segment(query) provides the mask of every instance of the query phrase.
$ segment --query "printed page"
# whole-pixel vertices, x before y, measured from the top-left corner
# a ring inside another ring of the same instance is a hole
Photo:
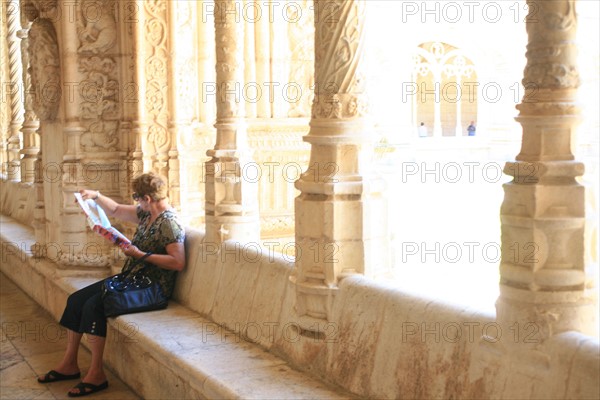
[[[108,240],[118,245],[131,243],[129,239],[116,229],[112,227],[108,218],[102,207],[97,204],[94,200],[90,199],[85,200],[82,198],[80,193],[73,193],[77,201],[86,215],[88,223],[91,229]]]

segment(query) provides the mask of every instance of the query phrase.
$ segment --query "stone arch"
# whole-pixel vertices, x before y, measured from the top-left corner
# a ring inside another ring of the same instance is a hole
[[[413,98],[413,126],[423,121],[429,128],[430,136],[463,136],[465,121],[477,120],[478,102],[477,89],[477,69],[470,57],[463,50],[444,42],[422,42],[415,50],[413,57],[413,77],[412,81],[416,83],[418,95]]]

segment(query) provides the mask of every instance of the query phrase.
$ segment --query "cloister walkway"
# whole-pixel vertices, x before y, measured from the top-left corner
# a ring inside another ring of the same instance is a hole
[[[61,358],[66,345],[66,331],[53,319],[51,315],[30,298],[3,274],[0,274],[0,317],[1,327],[0,350],[0,399],[66,399],[68,390],[78,381],[64,381],[44,385],[37,383],[36,377],[53,368]],[[109,370],[106,370],[111,390],[96,394],[91,398],[107,400],[112,399],[126,400],[139,398],[128,386]],[[81,347],[79,358],[83,374],[90,362],[90,353],[86,348]]]

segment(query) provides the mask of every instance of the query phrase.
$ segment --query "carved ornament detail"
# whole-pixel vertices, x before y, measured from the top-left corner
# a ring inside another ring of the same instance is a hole
[[[576,67],[572,65],[568,65],[553,63],[543,63],[535,64],[531,63],[526,68],[524,74],[523,84],[526,85],[536,84],[541,88],[560,89],[575,88],[580,85],[580,80],[578,71]]]
[[[337,1],[315,2],[320,14],[315,23],[315,79],[316,83],[314,104],[312,108],[313,118],[329,118],[336,119],[362,117],[367,111],[367,101],[365,93],[365,76],[362,65],[364,42],[364,23],[365,5],[363,1],[335,0]]]
[[[516,106],[516,108],[525,114],[536,115],[545,115],[549,116],[562,115],[577,115],[580,113],[580,109],[575,103],[547,102],[524,102]]]
[[[243,117],[245,113],[245,107],[240,94],[242,85],[244,81],[244,39],[244,23],[236,23],[240,15],[233,12],[231,2],[220,0],[215,2],[216,9],[215,18],[216,60],[216,73],[218,92],[217,121],[221,118],[228,118]],[[232,9],[231,13],[223,11]]]
[[[298,101],[290,104],[290,109],[287,116],[292,118],[305,117],[310,117],[311,105],[314,100],[314,58],[314,34],[309,34],[313,32],[314,20],[313,14],[309,11],[312,6],[312,1],[304,0],[300,3],[303,14],[307,17],[301,18],[296,15],[289,17],[294,20],[299,19],[298,23],[289,24],[289,40],[291,51],[291,55],[292,65],[290,73],[290,82],[298,85],[301,90],[301,96]]]
[[[579,72],[576,65],[577,61],[575,39],[576,35],[577,19],[574,0],[566,0],[562,1],[532,1],[533,5],[530,9],[530,14],[527,20],[527,31],[530,39],[527,48],[527,65],[524,72],[523,85],[536,84],[538,88],[559,89],[568,89],[577,88],[580,84]]]
[[[86,151],[114,151],[118,149],[119,140],[118,135],[118,122],[119,116],[118,97],[119,85],[117,75],[117,65],[114,59],[110,57],[92,56],[79,58],[79,71],[82,72],[83,78],[79,86],[80,102],[80,112],[82,123],[88,128],[81,138],[81,146]]]
[[[30,68],[29,43],[29,37],[28,35],[30,27],[30,23],[26,22],[22,19],[22,28],[18,35],[21,39],[21,47],[22,63],[24,67],[22,75],[23,83],[25,88],[24,115],[24,122],[37,122],[39,119],[33,109],[33,104],[34,98],[31,77],[28,72]]]
[[[169,50],[167,46],[167,29],[168,9],[166,0],[152,0],[143,2],[145,15],[144,30],[145,47],[144,51],[146,55],[145,62],[146,81],[145,106],[149,119],[149,126],[147,140],[154,145],[156,157],[154,163],[154,169],[166,175],[164,162],[159,160],[168,160],[168,152],[170,148],[171,142],[167,127],[168,113],[168,74],[167,67]]]
[[[32,24],[29,34],[29,52],[31,67],[30,66],[31,83],[35,93],[33,104],[33,109],[41,121],[52,121],[56,119],[62,94],[61,85],[60,59],[56,31],[51,21],[47,19],[36,19]]]
[[[78,51],[81,55],[86,53],[93,54],[105,53],[113,48],[117,41],[117,27],[113,11],[107,1],[93,0],[82,0],[80,3],[80,17],[78,27],[78,34],[81,44]],[[90,14],[92,9],[94,10],[93,15]]]

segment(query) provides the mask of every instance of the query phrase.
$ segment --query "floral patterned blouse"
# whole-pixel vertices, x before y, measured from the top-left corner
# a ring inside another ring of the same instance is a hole
[[[174,209],[165,210],[157,217],[155,221],[149,224],[151,216],[149,212],[144,211],[138,206],[137,211],[137,215],[140,221],[133,238],[132,244],[138,247],[141,251],[148,252],[155,254],[168,254],[166,250],[167,245],[173,243],[180,243],[184,242],[185,236],[185,232]],[[160,282],[163,291],[167,297],[171,297],[174,288],[177,271],[164,269],[151,264],[144,273],[154,280]],[[136,260],[129,256],[121,272],[125,272],[134,268],[138,270],[142,268],[143,264],[132,265]]]

